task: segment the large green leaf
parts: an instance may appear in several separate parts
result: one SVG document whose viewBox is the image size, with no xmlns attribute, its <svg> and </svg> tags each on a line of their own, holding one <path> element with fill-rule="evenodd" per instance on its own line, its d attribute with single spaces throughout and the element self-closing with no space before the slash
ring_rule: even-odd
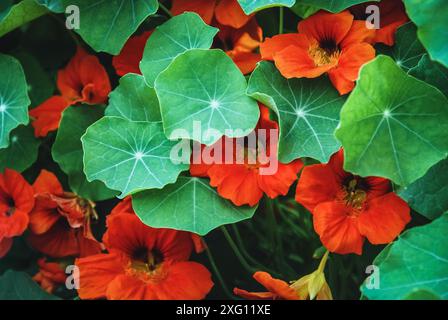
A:
<svg viewBox="0 0 448 320">
<path fill-rule="evenodd" d="M 52 151 L 53 159 L 58 163 L 61 168 L 69 177 L 69 184 L 72 191 L 84 198 L 94 201 L 99 201 L 112 198 L 117 195 L 117 191 L 110 190 L 102 182 L 98 181 L 88 182 L 83 171 L 83 154 L 81 138 L 89 126 L 102 117 L 104 112 L 103 108 L 99 106 L 90 106 L 85 105 L 81 106 L 73 106 L 66 109 L 63 114 Z"/>
<path fill-rule="evenodd" d="M 387 255 L 382 257 L 380 261 L 376 259 L 373 264 L 377 266 L 379 270 L 380 282 L 380 287 L 370 289 L 364 284 L 361 288 L 362 293 L 369 299 L 409 299 L 409 295 L 417 291 L 425 290 L 432 293 L 432 296 L 439 296 L 443 299 L 448 299 L 448 247 L 446 244 L 448 240 L 448 214 L 441 215 L 441 217 L 429 224 L 421 227 L 416 227 L 406 232 L 395 242 L 388 249 Z"/>
<path fill-rule="evenodd" d="M 448 1 L 444 0 L 403 0 L 407 13 L 410 18 L 418 27 L 418 36 L 422 43 L 428 51 L 432 59 L 438 61 L 448 67 L 448 43 L 446 40 L 448 37 L 448 29 L 446 26 L 446 21 L 448 14 Z"/>
<path fill-rule="evenodd" d="M 178 181 L 174 184 L 166 186 L 163 190 L 150 190 L 139 193 L 133 196 L 133 207 L 137 214 L 142 220 L 147 225 L 158 228 L 168 228 L 188 231 L 203 235 L 217 227 L 225 224 L 234 223 L 252 217 L 257 207 L 237 207 L 227 200 L 220 197 L 213 188 L 210 187 L 207 180 L 193 177 L 179 177 Z"/>
<path fill-rule="evenodd" d="M 354 5 L 371 1 L 375 1 L 378 2 L 381 0 L 297 0 L 297 3 L 307 5 L 328 11 L 336 13 L 341 11 Z"/>
<path fill-rule="evenodd" d="M 401 67 L 406 71 L 408 71 L 417 65 L 422 57 L 426 52 L 424 48 L 420 42 L 417 37 L 417 28 L 413 23 L 409 22 L 398 29 L 396 33 L 395 40 L 395 45 L 392 47 L 383 46 L 381 52 L 389 55 L 394 58 L 397 64 Z"/>
<path fill-rule="evenodd" d="M 80 28 L 76 31 L 91 47 L 97 51 L 103 51 L 114 55 L 119 54 L 127 40 L 137 29 L 142 22 L 149 16 L 155 13 L 158 9 L 158 1 L 153 0 L 61 0 L 65 7 L 71 5 L 75 5 L 79 7 L 80 15 Z"/>
<path fill-rule="evenodd" d="M 8 15 L 14 3 L 13 4 L 13 0 L 5 0 L 0 2 L 0 22 Z"/>
<path fill-rule="evenodd" d="M 53 12 L 60 13 L 64 12 L 66 8 L 63 3 L 63 0 L 34 0 L 36 1 L 40 4 L 43 5 Z"/>
<path fill-rule="evenodd" d="M 8 270 L 0 277 L 0 300 L 59 300 L 61 299 L 44 291 L 36 282 L 35 283 L 29 275 L 23 272 Z"/>
<path fill-rule="evenodd" d="M 188 12 L 172 18 L 157 28 L 148 40 L 144 52 L 142 60 L 140 64 L 140 68 L 147 82 L 150 86 L 154 86 L 155 80 L 160 73 L 167 68 L 170 63 L 180 54 L 188 50 L 197 48 L 204 49 L 209 49 L 213 42 L 213 38 L 219 30 L 209 26 L 203 22 L 199 15 L 195 13 Z"/>
<path fill-rule="evenodd" d="M 115 116 L 124 118 L 133 121 L 161 122 L 160 110 L 157 96 L 153 88 L 148 87 L 143 76 L 131 73 L 124 76 L 120 79 L 120 84 L 109 96 L 109 104 L 106 110 L 106 116 Z"/>
<path fill-rule="evenodd" d="M 278 116 L 280 129 L 279 144 L 279 161 L 288 163 L 295 159 L 302 157 L 310 157 L 326 163 L 330 156 L 340 148 L 340 144 L 334 136 L 334 132 L 339 122 L 339 113 L 346 98 L 341 97 L 326 78 L 321 78 L 312 80 L 306 79 L 294 79 L 288 80 L 282 77 L 273 64 L 268 62 L 261 62 L 251 76 L 247 93 L 272 109 Z"/>
<path fill-rule="evenodd" d="M 141 190 L 155 188 L 162 188 L 167 184 L 175 182 L 180 172 L 188 169 L 189 164 L 178 163 L 171 156 L 171 151 L 177 143 L 166 139 L 161 123 L 133 122 L 119 117 L 105 117 L 88 128 L 82 139 L 84 154 L 84 168 L 88 181 L 99 180 L 104 182 L 109 188 L 121 191 L 123 197 Z M 189 160 L 189 154 L 185 154 L 185 158 Z"/>
<path fill-rule="evenodd" d="M 11 142 L 8 147 L 0 150 L 0 173 L 6 168 L 13 169 L 19 172 L 21 172 L 29 168 L 37 159 L 39 146 L 40 146 L 40 140 L 36 139 L 34 135 L 34 129 L 30 126 L 20 126 L 11 132 Z"/>
<path fill-rule="evenodd" d="M 27 93 L 27 85 L 23 69 L 18 61 L 14 58 L 8 55 L 0 54 L 0 69 L 3 75 L 0 78 L 0 148 L 6 148 L 9 144 L 9 135 L 12 130 L 21 124 L 28 124 L 29 120 L 28 111 L 28 107 L 30 104 L 30 100 Z"/>
<path fill-rule="evenodd" d="M 11 7 L 6 7 L 2 13 L 0 13 L 0 37 L 9 32 L 47 13 L 48 11 L 45 7 L 40 5 L 33 0 L 23 0 L 16 4 Z"/>
<path fill-rule="evenodd" d="M 409 71 L 409 74 L 432 85 L 436 87 L 440 90 L 448 97 L 448 69 L 444 67 L 440 64 L 436 62 L 431 60 L 426 53 L 421 59 L 417 65 Z"/>
<path fill-rule="evenodd" d="M 296 0 L 238 0 L 238 1 L 244 12 L 248 15 L 260 10 L 272 7 L 281 6 L 291 7 L 295 4 Z"/>
<path fill-rule="evenodd" d="M 341 141 L 345 151 L 345 169 L 362 176 L 379 176 L 387 178 L 402 186 L 408 185 L 424 175 L 428 169 L 448 156 L 448 140 L 445 135 L 448 130 L 448 100 L 439 90 L 427 84 L 408 75 L 394 63 L 390 57 L 384 56 L 379 56 L 361 69 L 359 82 L 342 109 L 340 126 L 336 132 L 336 136 Z"/>
<path fill-rule="evenodd" d="M 156 92 L 159 98 L 163 123 L 166 136 L 172 139 L 182 138 L 191 139 L 209 145 L 214 143 L 224 135 L 231 137 L 241 137 L 250 133 L 256 126 L 259 116 L 259 109 L 256 102 L 245 94 L 247 83 L 242 73 L 229 57 L 222 50 L 212 50 L 192 49 L 178 56 L 165 71 L 160 74 L 155 83 Z M 201 132 L 196 131 L 197 126 Z"/>
<path fill-rule="evenodd" d="M 443 160 L 430 169 L 424 176 L 407 187 L 402 189 L 398 194 L 404 199 L 405 199 L 412 208 L 426 217 L 430 219 L 434 219 L 441 215 L 444 212 L 448 211 L 448 160 Z"/>
</svg>

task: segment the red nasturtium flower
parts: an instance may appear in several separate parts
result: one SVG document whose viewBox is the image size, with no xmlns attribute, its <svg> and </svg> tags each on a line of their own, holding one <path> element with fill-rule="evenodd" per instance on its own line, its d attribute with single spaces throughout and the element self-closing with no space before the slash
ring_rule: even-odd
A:
<svg viewBox="0 0 448 320">
<path fill-rule="evenodd" d="M 353 7 L 349 10 L 355 15 L 355 17 L 362 20 L 366 18 L 366 8 L 371 5 L 375 5 L 379 7 L 380 17 L 380 29 L 376 30 L 375 38 L 372 40 L 376 43 L 382 43 L 390 46 L 394 46 L 395 37 L 395 33 L 397 29 L 408 21 L 409 21 L 402 0 L 382 0 L 380 3 L 376 2 L 369 2 L 360 4 Z"/>
<path fill-rule="evenodd" d="M 224 198 L 231 200 L 234 204 L 239 206 L 247 204 L 251 206 L 256 205 L 265 194 L 271 198 L 275 198 L 281 195 L 286 195 L 290 187 L 297 178 L 297 174 L 303 166 L 302 160 L 296 160 L 288 164 L 278 163 L 278 167 L 275 173 L 270 175 L 264 175 L 260 174 L 260 167 L 269 167 L 270 161 L 261 161 L 257 155 L 257 161 L 253 164 L 248 162 L 248 155 L 251 153 L 256 155 L 258 150 L 253 150 L 245 146 L 244 153 L 244 163 L 236 163 L 236 139 L 229 139 L 233 141 L 234 159 L 234 163 L 225 163 L 224 159 L 225 155 L 225 151 L 222 154 L 222 159 L 221 163 L 207 164 L 195 158 L 193 162 L 190 166 L 190 172 L 192 176 L 208 176 L 210 179 L 210 185 L 217 188 L 218 193 Z M 259 129 L 264 129 L 268 131 L 271 129 L 278 129 L 278 124 L 269 118 L 269 110 L 264 106 L 260 106 L 261 116 L 255 132 Z M 266 143 L 266 154 L 268 158 L 277 154 L 277 145 L 272 151 L 268 140 Z M 227 138 L 222 138 L 219 142 L 225 150 Z M 269 131 L 265 136 L 269 140 Z"/>
<path fill-rule="evenodd" d="M 354 87 L 361 66 L 375 57 L 375 50 L 371 44 L 375 35 L 375 30 L 367 28 L 365 21 L 355 20 L 352 14 L 347 11 L 336 14 L 320 11 L 314 15 L 298 23 L 298 34 L 283 34 L 268 38 L 260 46 L 262 58 L 266 60 L 273 60 L 276 66 L 283 76 L 287 78 L 315 78 L 327 73 L 334 86 L 341 95 L 349 93 Z"/>
<path fill-rule="evenodd" d="M 245 14 L 236 0 L 197 0 L 193 1 L 189 0 L 173 0 L 171 11 L 172 15 L 179 15 L 186 11 L 195 12 L 209 25 L 216 21 L 220 24 L 239 29 L 249 21 L 250 17 Z"/>
<path fill-rule="evenodd" d="M 129 39 L 121 51 L 119 55 L 113 57 L 112 63 L 114 67 L 116 72 L 118 76 L 123 76 L 128 73 L 142 74 L 139 68 L 139 64 L 142 59 L 144 51 L 145 46 L 148 39 L 152 33 L 152 31 L 145 31 L 140 35 L 134 36 Z"/>
<path fill-rule="evenodd" d="M 46 292 L 52 293 L 56 287 L 60 285 L 65 283 L 67 276 L 64 271 L 63 267 L 64 265 L 58 262 L 47 262 L 45 258 L 38 259 L 39 272 L 32 279 L 37 282 Z"/>
<path fill-rule="evenodd" d="M 63 110 L 69 106 L 79 103 L 92 104 L 99 104 L 106 103 L 111 89 L 111 85 L 106 71 L 96 56 L 87 54 L 83 49 L 79 47 L 75 55 L 70 61 L 66 67 L 58 72 L 57 79 L 57 85 L 60 95 L 54 96 L 50 98 L 40 105 L 30 111 L 30 116 L 35 119 L 32 124 L 35 130 L 36 137 L 45 137 L 49 132 L 58 129 Z"/>
<path fill-rule="evenodd" d="M 210 272 L 203 265 L 188 260 L 194 247 L 190 233 L 168 229 L 155 229 L 143 224 L 136 215 L 117 212 L 107 217 L 107 231 L 102 239 L 109 253 L 93 255 L 75 260 L 76 264 L 79 268 L 79 276 L 80 286 L 78 293 L 81 299 L 89 299 L 106 298 L 112 300 L 155 300 L 178 299 L 203 299 L 211 289 L 213 285 Z"/>
<path fill-rule="evenodd" d="M 352 174 L 343 170 L 344 155 L 342 149 L 332 156 L 328 164 L 318 164 L 305 167 L 298 182 L 296 194 L 296 200 L 313 214 L 314 227 L 324 245 L 329 251 L 344 254 L 352 253 L 361 254 L 365 237 L 373 244 L 385 244 L 394 240 L 401 232 L 410 220 L 410 210 L 406 202 L 392 192 L 389 180 L 377 177 L 369 177 L 363 178 Z"/>
<path fill-rule="evenodd" d="M 34 203 L 33 189 L 23 177 L 18 173 L 9 169 L 5 169 L 4 174 L 0 173 L 0 258 L 6 255 L 12 246 L 13 237 L 21 235 L 27 228 L 29 221 L 29 212 L 33 209 Z"/>
<path fill-rule="evenodd" d="M 96 213 L 94 209 L 94 204 L 77 196 L 72 193 L 64 191 L 56 176 L 52 173 L 43 169 L 33 185 L 36 203 L 35 207 L 30 214 L 30 227 L 31 233 L 29 237 L 29 241 L 33 247 L 45 254 L 52 257 L 85 256 L 98 253 L 102 249 L 101 245 L 94 237 L 91 231 L 90 226 L 91 219 L 96 217 Z"/>
</svg>

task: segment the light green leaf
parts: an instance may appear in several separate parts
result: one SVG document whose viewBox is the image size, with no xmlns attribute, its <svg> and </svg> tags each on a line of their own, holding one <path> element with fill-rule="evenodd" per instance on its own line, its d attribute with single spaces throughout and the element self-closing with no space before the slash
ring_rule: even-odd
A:
<svg viewBox="0 0 448 320">
<path fill-rule="evenodd" d="M 402 186 L 408 185 L 424 175 L 430 167 L 448 156 L 448 140 L 445 135 L 448 130 L 448 100 L 439 90 L 427 84 L 408 75 L 396 65 L 390 57 L 384 56 L 378 56 L 375 60 L 365 65 L 361 70 L 357 85 L 345 104 L 341 112 L 341 122 L 336 134 L 337 138 L 341 141 L 345 152 L 345 162 L 344 166 L 346 170 L 362 176 L 378 176 L 387 178 Z"/>
<path fill-rule="evenodd" d="M 168 228 L 193 232 L 201 235 L 205 235 L 210 231 L 222 225 L 232 223 L 251 218 L 257 207 L 247 207 L 249 206 L 237 207 L 230 202 L 220 197 L 213 188 L 210 187 L 207 180 L 191 177 L 179 177 L 178 181 L 174 184 L 166 186 L 163 190 L 150 190 L 139 193 L 133 196 L 133 207 L 137 214 L 144 223 L 150 226 L 158 228 Z"/>
<path fill-rule="evenodd" d="M 66 109 L 63 113 L 56 139 L 52 149 L 52 155 L 54 160 L 58 163 L 61 168 L 69 177 L 69 184 L 72 191 L 84 198 L 94 201 L 100 201 L 112 198 L 117 195 L 117 191 L 108 189 L 102 182 L 98 181 L 88 182 L 83 171 L 83 154 L 81 138 L 89 126 L 102 117 L 104 112 L 103 108 L 99 106 L 90 106 L 85 105 L 81 106 L 72 106 Z"/>
<path fill-rule="evenodd" d="M 303 19 L 304 19 L 314 14 L 320 10 L 320 8 L 308 5 L 305 5 L 300 3 L 296 3 L 291 9 L 296 14 Z"/>
<path fill-rule="evenodd" d="M 259 109 L 256 102 L 245 94 L 247 83 L 242 73 L 229 57 L 222 50 L 212 50 L 192 49 L 178 56 L 165 71 L 160 74 L 155 83 L 155 89 L 159 99 L 163 123 L 166 136 L 172 139 L 182 138 L 191 139 L 209 145 L 219 140 L 224 134 L 229 137 L 241 137 L 250 133 L 256 126 L 259 116 Z M 195 127 L 199 127 L 201 132 L 196 132 Z"/>
<path fill-rule="evenodd" d="M 8 55 L 0 54 L 0 69 L 3 75 L 0 78 L 0 148 L 6 148 L 9 144 L 9 135 L 12 130 L 21 124 L 29 124 L 28 106 L 30 105 L 30 100 L 27 93 L 27 85 L 23 69 L 18 61 L 14 58 Z"/>
<path fill-rule="evenodd" d="M 380 279 L 379 280 L 380 288 L 374 289 L 368 289 L 365 284 L 361 288 L 362 293 L 369 299 L 375 300 L 402 299 L 409 298 L 417 290 L 423 290 L 431 292 L 434 295 L 444 299 L 448 299 L 448 247 L 446 244 L 448 240 L 448 214 L 444 214 L 440 218 L 425 226 L 413 228 L 402 234 L 398 240 L 388 247 L 388 251 L 386 256 L 382 255 L 382 259 L 379 262 L 376 258 L 373 264 L 378 267 Z"/>
<path fill-rule="evenodd" d="M 86 134 L 81 138 L 84 152 L 84 168 L 88 181 L 99 180 L 104 182 L 109 188 L 122 191 L 122 197 L 145 189 L 162 188 L 167 184 L 175 182 L 180 172 L 189 169 L 189 164 L 178 163 L 172 158 L 170 153 L 177 142 L 166 140 L 161 123 L 133 122 L 119 117 L 104 117 L 88 128 Z M 188 160 L 190 155 L 183 155 Z"/>
<path fill-rule="evenodd" d="M 448 43 L 446 40 L 448 37 L 448 29 L 446 26 L 446 18 L 448 15 L 448 2 L 445 0 L 403 0 L 407 13 L 410 18 L 418 27 L 418 36 L 422 43 L 428 51 L 432 59 L 437 61 L 448 67 Z"/>
<path fill-rule="evenodd" d="M 3 172 L 5 168 L 7 168 L 22 172 L 30 167 L 37 159 L 40 141 L 34 137 L 34 129 L 30 126 L 20 126 L 11 132 L 11 142 L 8 148 L 0 149 L 0 172 Z"/>
<path fill-rule="evenodd" d="M 238 0 L 238 1 L 244 12 L 248 15 L 253 13 L 267 8 L 274 7 L 282 6 L 291 7 L 295 4 L 296 0 Z"/>
<path fill-rule="evenodd" d="M 335 13 L 342 11 L 354 5 L 371 1 L 375 1 L 378 2 L 381 0 L 297 0 L 297 4 L 298 3 L 315 7 L 322 9 Z"/>
<path fill-rule="evenodd" d="M 13 0 L 5 0 L 0 2 L 0 22 L 9 14 L 10 10 L 14 3 Z"/>
<path fill-rule="evenodd" d="M 40 5 L 33 0 L 24 0 L 9 8 L 9 10 L 5 10 L 1 15 L 4 16 L 0 20 L 0 37 L 17 28 L 47 13 L 48 11 L 45 7 Z"/>
<path fill-rule="evenodd" d="M 400 190 L 399 194 L 413 209 L 431 220 L 440 216 L 443 212 L 448 211 L 448 160 L 443 160 L 430 169 L 424 176 L 407 187 Z"/>
<path fill-rule="evenodd" d="M 219 30 L 204 23 L 200 17 L 195 13 L 188 12 L 172 18 L 157 28 L 148 40 L 145 48 L 142 60 L 140 64 L 140 68 L 147 82 L 150 86 L 154 86 L 155 80 L 160 73 L 167 68 L 172 61 L 179 55 L 190 49 L 209 49 L 213 43 L 213 39 Z"/>
<path fill-rule="evenodd" d="M 415 289 L 409 293 L 404 299 L 405 300 L 440 300 L 440 297 L 430 290 L 424 289 Z"/>
<path fill-rule="evenodd" d="M 416 66 L 409 71 L 409 74 L 436 87 L 440 90 L 448 97 L 448 69 L 444 67 L 440 64 L 434 61 L 430 60 L 429 56 L 426 53 L 421 59 L 417 66 Z"/>
<path fill-rule="evenodd" d="M 34 0 L 36 1 L 40 4 L 46 7 L 53 12 L 59 13 L 63 13 L 64 12 L 66 8 L 63 3 L 63 0 Z"/>
<path fill-rule="evenodd" d="M 279 160 L 284 163 L 288 163 L 300 157 L 310 157 L 326 163 L 330 156 L 340 148 L 340 144 L 334 136 L 334 132 L 339 122 L 339 114 L 346 97 L 341 97 L 326 78 L 312 79 L 294 79 L 288 80 L 282 77 L 273 64 L 268 62 L 260 62 L 249 80 L 248 94 L 271 108 L 278 116 L 280 129 L 279 144 Z"/>
<path fill-rule="evenodd" d="M 135 74 L 127 74 L 120 79 L 120 84 L 109 96 L 109 104 L 106 110 L 106 116 L 115 116 L 124 118 L 133 121 L 157 122 L 161 122 L 160 110 L 157 96 L 153 88 L 148 87 L 143 76 Z"/>
<path fill-rule="evenodd" d="M 75 5 L 79 7 L 80 15 L 80 26 L 79 30 L 74 30 L 96 51 L 101 51 L 115 55 L 119 54 L 127 40 L 137 29 L 142 22 L 149 16 L 155 13 L 158 9 L 158 1 L 154 0 L 110 0 L 106 1 L 102 0 L 63 0 L 64 6 Z"/>
<path fill-rule="evenodd" d="M 8 270 L 0 277 L 0 300 L 59 300 L 61 299 L 46 292 L 35 282 L 32 279 L 29 275 L 23 272 Z"/>
</svg>

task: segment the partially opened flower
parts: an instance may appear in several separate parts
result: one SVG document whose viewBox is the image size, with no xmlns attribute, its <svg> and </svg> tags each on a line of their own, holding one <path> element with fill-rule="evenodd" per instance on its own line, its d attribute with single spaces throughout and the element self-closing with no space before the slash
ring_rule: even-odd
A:
<svg viewBox="0 0 448 320">
<path fill-rule="evenodd" d="M 12 246 L 13 238 L 14 237 L 22 235 L 27 228 L 29 221 L 29 212 L 33 209 L 34 203 L 34 196 L 32 187 L 28 183 L 20 174 L 15 171 L 9 169 L 5 169 L 4 173 L 0 173 L 0 258 L 6 255 Z"/>
<path fill-rule="evenodd" d="M 190 166 L 190 173 L 194 176 L 208 176 L 210 180 L 210 185 L 217 188 L 219 195 L 230 200 L 236 205 L 256 205 L 265 194 L 272 199 L 287 194 L 291 185 L 297 180 L 297 174 L 303 166 L 302 160 L 296 160 L 288 164 L 278 163 L 277 154 L 277 145 L 276 140 L 271 146 L 271 130 L 275 130 L 274 135 L 278 136 L 277 123 L 269 119 L 269 111 L 266 107 L 260 106 L 261 116 L 254 135 L 260 143 L 264 138 L 259 136 L 263 129 L 266 134 L 263 145 L 252 146 L 246 143 L 238 149 L 238 143 L 243 141 L 236 139 L 222 138 L 215 146 L 202 148 L 202 153 L 213 153 L 214 149 L 222 147 L 223 152 L 217 157 L 219 161 L 209 164 L 203 159 L 195 159 Z M 232 161 L 226 161 L 228 152 L 232 153 Z"/>
<path fill-rule="evenodd" d="M 343 149 L 334 154 L 328 164 L 320 164 L 308 166 L 304 168 L 298 183 L 296 193 L 296 200 L 310 211 L 313 215 L 314 227 L 324 245 L 329 251 L 343 254 L 352 253 L 361 254 L 365 237 L 373 244 L 385 244 L 391 242 L 399 235 L 410 220 L 410 210 L 406 202 L 392 192 L 390 182 L 385 179 L 377 177 L 369 177 L 363 178 L 352 174 L 343 170 Z"/>
<path fill-rule="evenodd" d="M 380 27 L 377 31 L 373 40 L 376 43 L 382 43 L 393 47 L 395 40 L 395 33 L 399 27 L 406 23 L 409 19 L 407 16 L 403 2 L 400 0 L 383 0 L 380 2 L 369 2 L 360 4 L 350 8 L 350 11 L 354 14 L 356 18 L 362 20 L 366 19 L 368 15 L 372 14 L 372 12 L 366 12 L 366 10 L 370 5 L 378 6 L 380 15 L 379 18 Z"/>
<path fill-rule="evenodd" d="M 96 213 L 94 209 L 94 204 L 71 193 L 64 191 L 57 178 L 54 174 L 43 169 L 33 185 L 35 195 L 36 203 L 35 207 L 30 214 L 30 228 L 31 232 L 29 239 L 32 246 L 41 252 L 52 257 L 85 256 L 97 253 L 101 251 L 101 245 L 94 237 L 91 231 L 90 226 L 91 219 L 96 218 Z"/>
<path fill-rule="evenodd" d="M 106 103 L 111 90 L 111 86 L 106 71 L 96 56 L 87 54 L 82 48 L 78 48 L 75 55 L 64 69 L 59 71 L 57 77 L 57 84 L 60 94 L 51 97 L 30 111 L 30 115 L 33 119 L 32 124 L 35 130 L 35 137 L 44 137 L 51 131 L 58 129 L 63 112 L 67 107 L 78 103 L 93 104 L 99 104 Z"/>
<path fill-rule="evenodd" d="M 177 15 L 181 14 L 186 11 L 195 12 L 200 15 L 204 22 L 210 25 L 216 20 L 219 24 L 229 26 L 235 28 L 240 28 L 246 24 L 249 21 L 250 17 L 245 14 L 241 8 L 237 0 L 197 0 L 193 1 L 189 0 L 173 0 L 171 10 L 172 14 Z"/>
<path fill-rule="evenodd" d="M 375 30 L 367 28 L 365 21 L 355 20 L 352 14 L 347 11 L 336 14 L 320 11 L 314 15 L 298 23 L 298 34 L 288 34 L 278 35 L 268 39 L 260 46 L 262 58 L 266 60 L 273 60 L 283 76 L 287 78 L 315 78 L 327 73 L 331 81 L 341 95 L 349 93 L 354 87 L 361 66 L 375 57 L 375 50 L 371 44 L 375 35 Z"/>
<path fill-rule="evenodd" d="M 142 74 L 141 73 L 139 66 L 141 60 L 143 56 L 145 46 L 148 39 L 152 33 L 152 31 L 146 31 L 141 34 L 131 37 L 126 43 L 121 51 L 119 55 L 113 57 L 112 63 L 118 76 L 123 76 L 128 73 Z"/>
<path fill-rule="evenodd" d="M 79 278 L 80 287 L 78 293 L 81 299 L 91 299 L 106 298 L 112 300 L 155 300 L 178 299 L 203 299 L 211 289 L 213 285 L 210 272 L 202 265 L 196 262 L 188 261 L 194 246 L 191 235 L 187 232 L 165 229 L 155 229 L 143 224 L 136 215 L 124 213 L 109 216 L 107 220 L 107 230 L 103 239 L 109 253 L 95 255 L 79 259 L 75 262 L 80 271 Z"/>
<path fill-rule="evenodd" d="M 65 273 L 64 266 L 62 263 L 56 262 L 47 262 L 46 258 L 42 258 L 38 260 L 39 271 L 32 279 L 37 282 L 42 288 L 49 293 L 51 293 L 60 285 L 65 283 L 67 276 Z"/>
</svg>

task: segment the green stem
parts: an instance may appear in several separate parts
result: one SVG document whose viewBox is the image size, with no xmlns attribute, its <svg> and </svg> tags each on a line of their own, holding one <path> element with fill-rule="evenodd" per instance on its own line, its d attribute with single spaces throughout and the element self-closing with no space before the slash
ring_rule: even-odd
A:
<svg viewBox="0 0 448 320">
<path fill-rule="evenodd" d="M 256 270 L 251 266 L 248 263 L 244 257 L 241 253 L 230 234 L 227 230 L 225 226 L 222 226 L 221 229 L 226 239 L 237 258 L 243 267 L 245 269 L 250 273 L 254 273 Z"/>
<path fill-rule="evenodd" d="M 279 34 L 283 34 L 284 30 L 284 25 L 283 27 L 284 21 L 284 9 L 285 8 L 281 7 L 279 9 Z"/>
<path fill-rule="evenodd" d="M 159 5 L 160 9 L 166 13 L 169 17 L 173 17 L 173 15 L 168 8 L 159 1 Z"/>
<path fill-rule="evenodd" d="M 235 298 L 231 293 L 228 288 L 217 266 L 214 258 L 210 250 L 209 245 L 205 244 L 205 250 L 211 266 L 214 273 L 224 292 L 227 297 L 231 299 L 235 299 Z M 205 243 L 205 240 L 203 240 L 204 242 Z"/>
</svg>

